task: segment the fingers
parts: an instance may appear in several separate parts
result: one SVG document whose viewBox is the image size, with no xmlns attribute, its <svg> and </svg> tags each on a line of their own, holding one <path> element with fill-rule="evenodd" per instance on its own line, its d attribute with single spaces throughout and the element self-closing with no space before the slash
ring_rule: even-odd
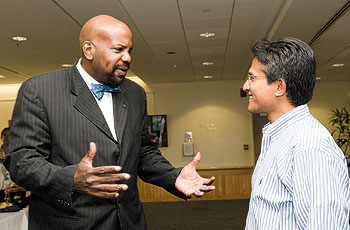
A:
<svg viewBox="0 0 350 230">
<path fill-rule="evenodd" d="M 125 191 L 129 188 L 128 187 L 126 184 L 99 184 L 91 187 L 97 191 L 108 192 Z"/>
<path fill-rule="evenodd" d="M 96 144 L 94 142 L 90 142 L 89 151 L 86 155 L 88 158 L 88 159 L 92 161 L 95 156 L 96 152 Z"/>
<path fill-rule="evenodd" d="M 188 166 L 195 167 L 196 167 L 196 166 L 199 162 L 201 158 L 201 154 L 199 151 L 194 158 L 188 165 Z"/>
<path fill-rule="evenodd" d="M 192 192 L 187 192 L 189 193 L 185 194 L 189 200 L 192 196 L 201 197 L 206 193 L 214 190 L 215 188 L 215 186 L 202 186 L 201 188 Z"/>
<path fill-rule="evenodd" d="M 102 166 L 98 167 L 93 167 L 92 169 L 92 173 L 97 174 L 98 174 L 115 173 L 120 172 L 122 168 L 119 166 Z"/>
<path fill-rule="evenodd" d="M 128 189 L 128 185 L 124 184 L 97 184 L 89 187 L 89 194 L 92 195 L 102 198 L 115 198 L 119 196 L 119 191 L 125 191 Z"/>
<path fill-rule="evenodd" d="M 190 192 L 187 194 L 185 194 L 188 199 L 190 199 L 193 197 L 191 196 L 202 197 L 204 194 L 205 193 L 199 190 L 195 190 L 197 191 Z"/>
<path fill-rule="evenodd" d="M 208 192 L 215 190 L 215 186 L 203 186 L 199 189 L 201 190 L 199 191 Z"/>
<path fill-rule="evenodd" d="M 125 173 L 121 173 L 119 174 L 113 174 L 91 175 L 91 176 L 87 178 L 86 183 L 91 184 L 105 184 L 112 183 L 123 180 L 129 180 L 131 176 L 130 175 L 130 174 Z"/>
<path fill-rule="evenodd" d="M 115 198 L 119 197 L 119 195 L 118 191 L 110 192 L 101 191 L 97 191 L 95 192 L 90 192 L 89 194 L 97 197 L 106 199 L 106 198 L 108 199 Z"/>
<path fill-rule="evenodd" d="M 127 173 L 121 173 L 122 169 L 120 166 L 107 166 L 93 167 L 93 160 L 96 154 L 97 150 L 96 144 L 94 142 L 90 142 L 89 149 L 88 153 L 84 157 L 78 164 L 76 172 L 74 176 L 74 181 L 73 190 L 76 191 L 87 194 L 102 198 L 111 198 L 118 197 L 119 195 L 118 191 L 124 191 L 128 189 L 128 186 L 125 184 L 117 184 L 123 181 L 131 179 L 131 175 Z"/>
<path fill-rule="evenodd" d="M 204 179 L 203 182 L 204 185 L 210 185 L 215 181 L 215 177 L 214 176 L 209 179 Z"/>
</svg>

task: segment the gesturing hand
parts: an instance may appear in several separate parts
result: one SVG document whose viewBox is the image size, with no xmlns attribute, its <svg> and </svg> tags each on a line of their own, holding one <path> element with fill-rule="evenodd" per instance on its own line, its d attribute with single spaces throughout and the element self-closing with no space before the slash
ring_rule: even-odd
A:
<svg viewBox="0 0 350 230">
<path fill-rule="evenodd" d="M 193 195 L 200 197 L 204 195 L 204 192 L 209 192 L 215 189 L 215 186 L 209 186 L 214 182 L 215 178 L 216 177 L 212 177 L 209 179 L 203 178 L 198 174 L 196 170 L 196 166 L 199 162 L 201 158 L 201 154 L 198 152 L 193 160 L 183 168 L 176 180 L 175 185 L 175 187 L 189 198 Z"/>
<path fill-rule="evenodd" d="M 116 184 L 115 182 L 122 180 L 126 180 L 130 179 L 130 174 L 124 173 L 118 173 L 123 169 L 119 166 L 109 166 L 93 167 L 92 163 L 94 158 L 96 154 L 96 144 L 93 142 L 91 142 L 89 151 L 79 163 L 74 177 L 74 181 L 73 190 L 83 193 L 95 196 L 101 198 L 113 198 L 119 196 L 118 190 L 127 190 L 128 186 L 125 184 Z"/>
</svg>

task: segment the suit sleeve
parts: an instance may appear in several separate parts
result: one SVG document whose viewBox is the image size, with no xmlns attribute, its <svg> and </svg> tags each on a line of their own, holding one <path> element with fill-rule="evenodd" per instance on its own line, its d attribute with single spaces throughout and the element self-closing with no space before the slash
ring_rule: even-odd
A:
<svg viewBox="0 0 350 230">
<path fill-rule="evenodd" d="M 76 165 L 66 166 L 60 166 L 50 163 L 50 153 L 51 147 L 50 129 L 47 116 L 45 109 L 38 96 L 38 92 L 30 80 L 26 80 L 22 85 L 19 91 L 12 116 L 11 125 L 11 129 L 9 137 L 9 154 L 4 163 L 5 167 L 9 170 L 12 180 L 19 185 L 32 192 L 41 196 L 46 196 L 54 201 L 62 201 L 70 203 Z"/>
<path fill-rule="evenodd" d="M 175 181 L 182 169 L 183 168 L 174 168 L 170 163 L 170 162 L 163 157 L 160 151 L 151 141 L 150 136 L 148 131 L 148 127 L 147 120 L 148 122 L 147 110 L 147 103 L 145 98 L 144 103 L 144 109 L 142 127 L 142 139 L 140 156 L 140 160 L 138 172 L 138 176 L 144 181 L 161 187 L 173 194 L 183 199 L 187 199 L 185 195 L 178 191 L 175 186 Z"/>
</svg>

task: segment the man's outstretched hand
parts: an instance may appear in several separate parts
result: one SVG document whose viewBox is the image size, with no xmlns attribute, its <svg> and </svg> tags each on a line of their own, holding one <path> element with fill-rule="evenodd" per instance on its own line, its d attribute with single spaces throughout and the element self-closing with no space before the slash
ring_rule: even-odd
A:
<svg viewBox="0 0 350 230">
<path fill-rule="evenodd" d="M 193 160 L 183 168 L 176 180 L 175 185 L 175 187 L 189 198 L 193 195 L 199 197 L 203 196 L 205 192 L 209 192 L 215 189 L 215 186 L 211 186 L 215 179 L 215 177 L 212 177 L 209 179 L 204 178 L 199 175 L 196 170 L 196 166 L 199 162 L 201 158 L 201 154 L 198 152 Z"/>
<path fill-rule="evenodd" d="M 118 173 L 123 169 L 119 166 L 107 166 L 93 167 L 92 163 L 94 158 L 96 154 L 96 144 L 93 142 L 91 142 L 89 151 L 79 163 L 74 177 L 74 181 L 73 190 L 78 192 L 95 196 L 101 198 L 113 198 L 119 196 L 118 190 L 127 190 L 128 186 L 125 184 L 120 184 L 114 183 L 121 180 L 126 180 L 130 179 L 130 174 L 124 173 Z"/>
</svg>

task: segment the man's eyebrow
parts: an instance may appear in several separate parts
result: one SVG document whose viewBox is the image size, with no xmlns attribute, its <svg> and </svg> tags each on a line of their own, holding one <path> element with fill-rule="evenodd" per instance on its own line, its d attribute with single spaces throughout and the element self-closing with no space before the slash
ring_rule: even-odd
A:
<svg viewBox="0 0 350 230">
<path fill-rule="evenodd" d="M 119 47 L 125 49 L 129 48 L 128 47 L 128 46 L 121 44 L 117 44 L 114 46 Z M 132 50 L 133 48 L 134 47 L 130 47 L 129 50 Z"/>
</svg>

